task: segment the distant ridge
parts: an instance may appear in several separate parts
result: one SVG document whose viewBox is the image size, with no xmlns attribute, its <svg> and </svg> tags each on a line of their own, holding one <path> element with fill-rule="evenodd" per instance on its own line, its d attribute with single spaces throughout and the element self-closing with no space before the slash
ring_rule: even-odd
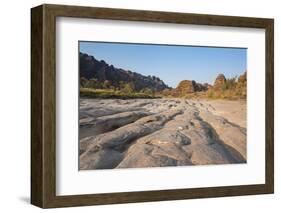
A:
<svg viewBox="0 0 281 213">
<path fill-rule="evenodd" d="M 147 89 L 157 92 L 161 91 L 165 89 L 170 89 L 159 77 L 153 76 L 145 76 L 138 73 L 132 71 L 114 67 L 113 65 L 110 65 L 103 60 L 97 60 L 93 56 L 80 52 L 79 57 L 80 83 L 81 82 L 93 79 L 97 82 L 103 85 L 105 84 L 113 88 L 122 88 L 123 84 L 128 84 L 132 85 L 135 91 L 141 91 Z"/>
</svg>

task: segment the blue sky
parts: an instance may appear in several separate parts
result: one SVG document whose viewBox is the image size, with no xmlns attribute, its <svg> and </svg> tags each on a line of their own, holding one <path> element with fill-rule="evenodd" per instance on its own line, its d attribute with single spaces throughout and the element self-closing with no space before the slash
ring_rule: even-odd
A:
<svg viewBox="0 0 281 213">
<path fill-rule="evenodd" d="M 223 73 L 228 78 L 241 75 L 247 69 L 247 49 L 243 48 L 226 48 L 204 47 L 187 46 L 165 45 L 134 44 L 124 43 L 83 42 L 80 41 L 80 52 L 86 53 L 93 56 L 99 60 L 103 60 L 116 67 L 137 72 L 143 75 L 153 75 L 158 77 L 171 87 L 176 87 L 181 80 L 195 80 L 196 82 L 213 84 L 216 77 L 219 73 Z"/>
</svg>

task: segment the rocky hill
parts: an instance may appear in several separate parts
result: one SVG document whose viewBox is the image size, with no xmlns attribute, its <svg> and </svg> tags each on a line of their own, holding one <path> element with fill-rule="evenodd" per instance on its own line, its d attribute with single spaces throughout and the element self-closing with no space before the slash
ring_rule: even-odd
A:
<svg viewBox="0 0 281 213">
<path fill-rule="evenodd" d="M 158 92 L 169 88 L 162 80 L 157 77 L 153 76 L 145 76 L 138 73 L 127 70 L 121 69 L 122 68 L 117 68 L 112 65 L 107 64 L 104 60 L 98 60 L 92 56 L 80 52 L 79 59 L 80 81 L 81 87 L 87 84 L 91 84 L 93 88 L 115 88 L 120 89 L 128 84 L 135 91 L 150 90 Z"/>
</svg>

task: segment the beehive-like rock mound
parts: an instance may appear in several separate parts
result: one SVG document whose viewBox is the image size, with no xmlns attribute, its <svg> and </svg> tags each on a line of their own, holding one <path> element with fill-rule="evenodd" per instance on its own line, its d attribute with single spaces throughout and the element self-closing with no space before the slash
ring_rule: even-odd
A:
<svg viewBox="0 0 281 213">
<path fill-rule="evenodd" d="M 191 80 L 185 80 L 181 81 L 178 85 L 176 89 L 178 91 L 176 92 L 185 93 L 191 93 L 196 92 L 196 90 L 197 86 L 195 81 Z"/>
<path fill-rule="evenodd" d="M 216 79 L 214 83 L 214 88 L 217 89 L 221 89 L 226 82 L 226 79 L 224 75 L 223 74 L 219 74 Z"/>
<path fill-rule="evenodd" d="M 240 75 L 238 79 L 238 83 L 246 83 L 247 81 L 247 74 L 245 71 L 244 74 Z"/>
</svg>

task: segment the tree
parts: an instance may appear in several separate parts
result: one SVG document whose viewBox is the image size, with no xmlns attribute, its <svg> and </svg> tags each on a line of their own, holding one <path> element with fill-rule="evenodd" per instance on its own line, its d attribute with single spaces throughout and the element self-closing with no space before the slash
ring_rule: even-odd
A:
<svg viewBox="0 0 281 213">
<path fill-rule="evenodd" d="M 93 78 L 91 79 L 90 79 L 85 87 L 89 88 L 100 89 L 101 87 L 101 86 L 98 80 L 94 78 Z"/>
<path fill-rule="evenodd" d="M 227 79 L 226 80 L 222 87 L 222 90 L 227 90 L 234 89 L 236 86 L 236 78 L 238 77 L 235 77 Z"/>
<path fill-rule="evenodd" d="M 109 80 L 105 80 L 103 83 L 103 88 L 106 89 L 110 89 L 111 85 L 111 82 Z"/>
<path fill-rule="evenodd" d="M 87 85 L 89 81 L 84 77 L 81 77 L 80 80 L 80 87 L 82 88 L 87 86 L 85 85 Z"/>
<path fill-rule="evenodd" d="M 143 91 L 142 92 L 148 95 L 153 95 L 154 93 L 154 91 L 150 88 L 145 88 L 141 90 Z"/>
<path fill-rule="evenodd" d="M 161 95 L 167 96 L 171 95 L 171 90 L 169 89 L 164 89 L 161 93 L 163 94 Z"/>
<path fill-rule="evenodd" d="M 121 91 L 125 93 L 133 93 L 134 91 L 134 85 L 131 81 L 131 83 L 126 83 L 122 85 L 122 87 Z"/>
</svg>

